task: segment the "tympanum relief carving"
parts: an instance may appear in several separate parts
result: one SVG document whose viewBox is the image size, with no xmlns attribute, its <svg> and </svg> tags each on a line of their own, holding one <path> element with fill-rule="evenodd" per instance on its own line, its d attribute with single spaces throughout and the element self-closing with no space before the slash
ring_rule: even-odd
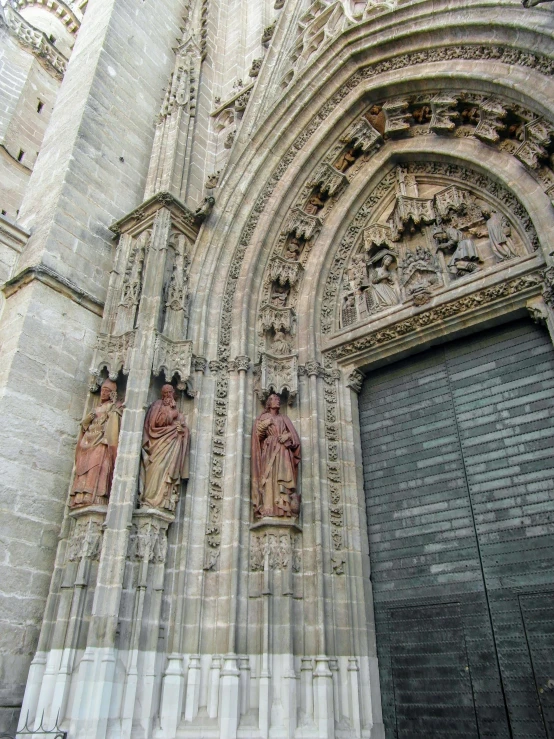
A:
<svg viewBox="0 0 554 739">
<path fill-rule="evenodd" d="M 435 292 L 453 287 L 462 280 L 528 253 L 524 241 L 510 217 L 501 207 L 457 184 L 444 186 L 419 177 L 401 166 L 396 169 L 396 182 L 393 199 L 376 221 L 364 229 L 343 274 L 340 325 L 344 327 L 390 310 L 401 304 L 422 305 L 430 301 Z"/>
</svg>

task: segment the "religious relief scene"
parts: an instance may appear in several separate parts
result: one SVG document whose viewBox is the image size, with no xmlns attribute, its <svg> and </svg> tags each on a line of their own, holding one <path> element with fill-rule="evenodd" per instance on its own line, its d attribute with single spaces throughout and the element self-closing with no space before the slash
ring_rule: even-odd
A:
<svg viewBox="0 0 554 739">
<path fill-rule="evenodd" d="M 393 202 L 379 219 L 363 230 L 358 245 L 345 270 L 341 300 L 340 326 L 345 327 L 406 304 L 423 305 L 430 302 L 434 295 L 455 288 L 488 271 L 502 269 L 510 262 L 529 255 L 532 251 L 519 225 L 502 204 L 476 189 L 469 189 L 466 183 L 440 185 L 431 178 L 415 174 L 412 168 L 400 166 L 396 169 Z"/>
<path fill-rule="evenodd" d="M 554 0 L 0 0 L 0 739 L 554 739 Z"/>
</svg>

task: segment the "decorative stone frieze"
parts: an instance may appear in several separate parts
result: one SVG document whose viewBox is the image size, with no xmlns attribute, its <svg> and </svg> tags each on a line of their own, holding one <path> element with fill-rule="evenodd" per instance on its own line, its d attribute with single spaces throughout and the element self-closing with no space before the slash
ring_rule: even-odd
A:
<svg viewBox="0 0 554 739">
<path fill-rule="evenodd" d="M 458 314 L 464 313 L 518 293 L 534 290 L 538 292 L 541 282 L 539 275 L 530 274 L 500 283 L 455 300 L 440 305 L 401 321 L 386 328 L 369 333 L 364 337 L 344 344 L 337 348 L 330 349 L 325 353 L 329 358 L 334 360 L 346 358 L 372 347 L 380 345 L 404 337 L 408 334 L 442 321 Z"/>
</svg>

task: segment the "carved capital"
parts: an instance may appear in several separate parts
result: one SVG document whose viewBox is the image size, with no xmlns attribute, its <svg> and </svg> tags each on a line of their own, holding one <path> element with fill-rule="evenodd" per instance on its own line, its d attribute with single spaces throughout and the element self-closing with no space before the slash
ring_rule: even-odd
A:
<svg viewBox="0 0 554 739">
<path fill-rule="evenodd" d="M 145 517 L 144 519 L 139 519 L 135 521 L 130 537 L 129 546 L 129 558 L 132 560 L 157 563 L 161 563 L 165 562 L 167 551 L 167 523 L 162 523 L 154 519 Z"/>
<path fill-rule="evenodd" d="M 192 356 L 192 365 L 195 372 L 200 372 L 205 373 L 208 365 L 208 362 L 206 358 L 201 356 Z"/>
<path fill-rule="evenodd" d="M 78 561 L 82 559 L 98 560 L 100 556 L 102 538 L 101 521 L 88 517 L 77 520 L 67 546 L 67 557 L 68 561 Z"/>
<path fill-rule="evenodd" d="M 247 356 L 242 355 L 236 357 L 233 361 L 229 363 L 229 370 L 233 370 L 239 372 L 247 372 L 251 364 L 251 359 Z"/>
</svg>

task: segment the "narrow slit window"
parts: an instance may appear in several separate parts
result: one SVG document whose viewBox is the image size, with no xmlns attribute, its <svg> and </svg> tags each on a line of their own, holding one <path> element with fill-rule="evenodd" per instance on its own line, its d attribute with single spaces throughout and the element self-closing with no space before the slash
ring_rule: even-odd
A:
<svg viewBox="0 0 554 739">
<path fill-rule="evenodd" d="M 17 159 L 20 162 L 22 162 L 25 154 L 24 150 L 20 149 Z"/>
<path fill-rule="evenodd" d="M 40 100 L 38 100 L 37 108 L 37 112 L 40 114 L 41 113 L 44 106 L 44 103 Z"/>
</svg>

